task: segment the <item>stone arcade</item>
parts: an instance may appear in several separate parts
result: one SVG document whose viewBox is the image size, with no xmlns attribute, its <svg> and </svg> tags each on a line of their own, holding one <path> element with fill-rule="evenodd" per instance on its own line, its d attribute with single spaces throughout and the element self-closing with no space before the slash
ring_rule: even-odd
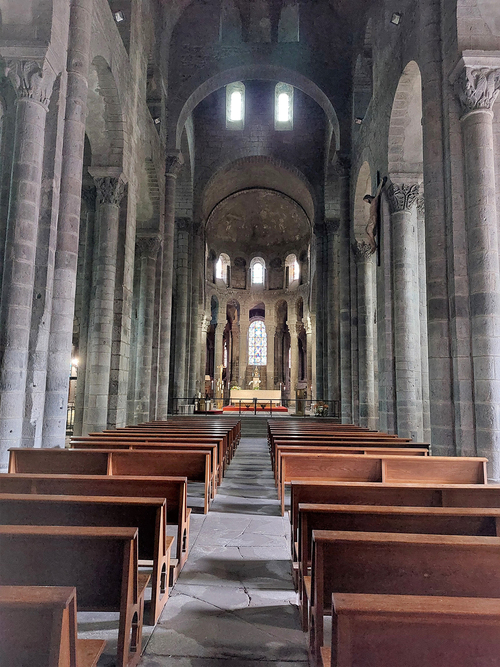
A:
<svg viewBox="0 0 500 667">
<path fill-rule="evenodd" d="M 500 190 L 500 4 L 491 0 L 407 0 L 373 3 L 362 0 L 0 0 L 0 241 L 1 245 L 0 434 L 2 470 L 11 446 L 45 447 L 64 446 L 69 398 L 75 435 L 165 416 L 195 396 L 211 397 L 217 389 L 228 398 L 231 388 L 249 389 L 255 366 L 259 367 L 260 388 L 292 399 L 301 387 L 313 401 L 328 401 L 344 420 L 432 443 L 435 454 L 487 455 L 492 479 L 500 481 L 500 282 L 498 223 Z M 370 196 L 378 192 L 375 228 Z"/>
</svg>

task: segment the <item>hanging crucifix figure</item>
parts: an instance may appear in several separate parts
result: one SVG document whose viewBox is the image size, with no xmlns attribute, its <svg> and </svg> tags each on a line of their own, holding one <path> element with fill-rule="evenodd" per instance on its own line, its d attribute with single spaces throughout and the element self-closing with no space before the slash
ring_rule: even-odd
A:
<svg viewBox="0 0 500 667">
<path fill-rule="evenodd" d="M 387 181 L 387 177 L 384 177 L 380 183 L 375 194 L 376 195 L 367 194 L 363 197 L 363 201 L 367 202 L 370 207 L 368 222 L 365 229 L 368 237 L 368 241 L 373 253 L 377 250 L 377 244 L 375 236 L 378 232 L 379 227 L 380 209 L 380 198 L 381 192 Z"/>
</svg>

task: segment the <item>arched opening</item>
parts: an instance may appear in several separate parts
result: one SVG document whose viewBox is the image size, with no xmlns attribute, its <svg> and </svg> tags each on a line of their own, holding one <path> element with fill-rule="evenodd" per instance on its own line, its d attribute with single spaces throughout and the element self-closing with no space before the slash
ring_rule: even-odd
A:
<svg viewBox="0 0 500 667">
<path fill-rule="evenodd" d="M 297 287 L 300 283 L 300 267 L 299 263 L 295 254 L 289 254 L 285 260 L 285 288 L 292 289 Z"/>
<path fill-rule="evenodd" d="M 261 257 L 253 258 L 250 264 L 251 282 L 251 286 L 264 286 L 265 282 L 265 261 Z"/>
<path fill-rule="evenodd" d="M 218 258 L 215 267 L 215 274 L 216 280 L 222 281 L 226 286 L 230 286 L 230 260 L 229 256 L 225 253 L 221 253 Z"/>
</svg>

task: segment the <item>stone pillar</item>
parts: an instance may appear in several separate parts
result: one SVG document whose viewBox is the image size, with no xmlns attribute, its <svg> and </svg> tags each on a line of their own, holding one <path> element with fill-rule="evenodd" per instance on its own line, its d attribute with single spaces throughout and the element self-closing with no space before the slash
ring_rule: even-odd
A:
<svg viewBox="0 0 500 667">
<path fill-rule="evenodd" d="M 73 431 L 74 435 L 82 435 L 85 388 L 85 380 L 87 361 L 90 306 L 92 283 L 92 270 L 94 247 L 94 231 L 96 196 L 96 186 L 87 184 L 82 190 L 82 198 L 84 203 L 81 214 L 81 225 L 79 241 L 79 274 L 76 294 L 80 312 L 79 325 L 78 365 L 75 401 L 75 414 Z"/>
<path fill-rule="evenodd" d="M 339 305 L 338 254 L 338 234 L 340 227 L 339 220 L 330 219 L 325 222 L 327 234 L 327 258 L 326 265 L 328 281 L 328 309 L 327 332 L 328 366 L 328 400 L 333 401 L 338 400 L 340 396 L 339 387 L 340 380 L 339 367 L 339 338 L 340 332 L 339 327 L 340 303 Z"/>
<path fill-rule="evenodd" d="M 375 310 L 373 285 L 374 279 L 374 270 L 373 251 L 370 245 L 364 241 L 356 243 L 353 247 L 357 265 L 357 276 L 358 298 L 357 310 L 358 314 L 358 350 L 359 372 L 359 418 L 360 426 L 377 429 L 377 407 L 375 403 L 375 365 L 374 332 L 375 328 L 374 319 Z"/>
<path fill-rule="evenodd" d="M 477 64 L 464 57 L 457 85 L 463 113 L 461 120 L 465 159 L 465 182 L 469 288 L 472 346 L 476 440 L 477 455 L 489 458 L 489 477 L 497 483 L 500 479 L 500 278 L 494 147 L 493 126 L 493 105 L 500 90 L 500 63 L 497 57 L 495 65 Z"/>
<path fill-rule="evenodd" d="M 232 376 L 232 380 L 233 384 L 238 384 L 239 380 L 240 370 L 239 372 L 240 362 L 239 356 L 240 354 L 240 325 L 239 321 L 234 320 L 232 323 L 232 370 L 231 368 Z"/>
<path fill-rule="evenodd" d="M 316 394 L 315 357 L 315 315 L 309 315 L 307 319 L 306 329 L 307 343 L 307 374 L 308 396 L 312 401 Z"/>
<path fill-rule="evenodd" d="M 201 341 L 199 328 L 200 310 L 200 285 L 203 274 L 203 267 L 204 263 L 202 230 L 201 226 L 197 228 L 193 228 L 193 244 L 192 279 L 191 321 L 190 334 L 191 338 L 190 347 L 190 358 L 188 388 L 188 396 L 192 397 L 200 391 L 204 397 L 204 386 L 200 382 L 200 347 Z"/>
<path fill-rule="evenodd" d="M 419 189 L 419 184 L 400 184 L 390 183 L 388 193 L 391 216 L 394 293 L 394 322 L 397 426 L 399 436 L 422 442 L 423 436 L 422 400 L 421 389 L 420 329 L 419 316 L 420 303 L 418 277 L 418 244 L 416 206 Z"/>
<path fill-rule="evenodd" d="M 199 327 L 200 344 L 199 347 L 200 352 L 199 361 L 200 387 L 200 391 L 203 398 L 205 395 L 205 381 L 207 357 L 207 335 L 210 324 L 210 320 L 203 314 L 201 317 L 201 321 Z"/>
<path fill-rule="evenodd" d="M 136 354 L 135 392 L 134 409 L 134 424 L 149 421 L 152 371 L 152 355 L 155 297 L 156 262 L 160 244 L 160 238 L 156 235 L 138 235 L 136 242 L 136 257 L 135 261 L 139 263 L 139 294 Z"/>
<path fill-rule="evenodd" d="M 422 193 L 417 200 L 417 216 L 418 226 L 417 230 L 418 238 L 418 266 L 419 288 L 419 313 L 420 335 L 421 380 L 422 394 L 423 441 L 426 442 L 431 442 L 430 402 L 429 383 L 428 335 L 427 318 L 427 294 L 426 271 L 425 242 L 425 205 L 424 196 Z"/>
<path fill-rule="evenodd" d="M 84 434 L 94 431 L 101 431 L 107 427 L 108 405 L 113 331 L 116 266 L 120 204 L 125 191 L 125 181 L 119 169 L 92 169 L 97 191 L 96 227 L 95 231 L 96 249 L 94 262 L 92 299 L 90 313 L 83 428 Z"/>
<path fill-rule="evenodd" d="M 186 362 L 188 346 L 188 329 L 189 321 L 188 302 L 191 283 L 189 273 L 189 244 L 192 222 L 189 218 L 177 218 L 175 222 L 176 226 L 177 240 L 176 246 L 177 250 L 175 259 L 176 263 L 176 285 L 175 306 L 176 310 L 175 333 L 175 360 L 173 365 L 174 373 L 174 380 L 173 397 L 179 399 L 186 398 L 187 385 L 186 368 Z"/>
<path fill-rule="evenodd" d="M 168 413 L 171 332 L 174 247 L 175 215 L 176 183 L 178 174 L 184 162 L 180 151 L 167 154 L 166 161 L 165 210 L 163 245 L 161 301 L 160 326 L 160 344 L 158 380 L 157 408 L 156 412 L 158 421 L 167 419 Z"/>
<path fill-rule="evenodd" d="M 9 251 L 5 256 L 2 290 L 0 329 L 0 437 L 1 441 L 0 470 L 7 466 L 8 447 L 20 446 L 22 435 L 33 293 L 44 145 L 44 134 L 47 112 L 55 74 L 46 61 L 19 60 L 7 62 L 8 75 L 17 93 L 16 122 L 10 193 L 10 203 L 7 224 L 7 245 Z M 65 375 L 69 376 L 69 359 Z"/>
<path fill-rule="evenodd" d="M 221 377 L 221 367 L 223 364 L 223 336 L 226 323 L 226 308 L 224 303 L 224 310 L 219 309 L 218 320 L 215 330 L 214 364 L 214 390 L 216 398 L 222 398 L 222 390 L 220 387 L 219 381 Z"/>
<path fill-rule="evenodd" d="M 291 365 L 290 388 L 290 398 L 295 401 L 298 381 L 299 362 L 298 353 L 298 337 L 303 326 L 302 322 L 295 322 L 289 326 L 291 341 Z"/>
<path fill-rule="evenodd" d="M 351 338 L 351 304 L 350 287 L 351 279 L 350 275 L 351 269 L 350 265 L 351 257 L 349 202 L 349 160 L 345 157 L 340 159 L 337 165 L 337 170 L 339 174 L 340 205 L 339 252 L 339 296 L 340 318 L 339 326 L 340 350 L 341 419 L 344 424 L 353 422 L 352 385 Z"/>
<path fill-rule="evenodd" d="M 274 318 L 274 314 L 266 314 L 265 322 L 267 337 L 267 390 L 275 390 L 275 349 L 274 342 L 276 330 L 276 323 Z"/>
<path fill-rule="evenodd" d="M 239 386 L 243 389 L 248 389 L 246 381 L 246 373 L 248 362 L 248 343 L 249 317 L 248 310 L 242 304 L 240 311 L 240 367 L 239 371 L 240 375 Z"/>
<path fill-rule="evenodd" d="M 53 285 L 53 294 L 50 337 L 49 342 L 43 431 L 43 447 L 64 447 L 66 431 L 66 418 L 69 383 L 68 367 L 71 360 L 75 292 L 76 288 L 82 179 L 90 52 L 93 0 L 73 0 L 71 4 L 67 64 L 67 82 L 61 174 L 59 211 Z"/>
</svg>

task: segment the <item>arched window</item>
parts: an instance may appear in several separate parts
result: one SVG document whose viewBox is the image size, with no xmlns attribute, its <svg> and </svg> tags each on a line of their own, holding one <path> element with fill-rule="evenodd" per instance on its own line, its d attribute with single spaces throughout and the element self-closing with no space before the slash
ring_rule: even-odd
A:
<svg viewBox="0 0 500 667">
<path fill-rule="evenodd" d="M 252 260 L 250 265 L 251 273 L 251 281 L 252 285 L 264 285 L 265 271 L 265 261 L 261 258 L 257 257 Z"/>
<path fill-rule="evenodd" d="M 285 83 L 278 83 L 275 88 L 275 130 L 293 130 L 293 86 Z"/>
<path fill-rule="evenodd" d="M 224 253 L 221 253 L 216 263 L 215 269 L 215 273 L 216 279 L 221 280 L 227 285 L 229 284 L 230 274 L 229 276 L 230 268 L 230 259 L 228 255 Z"/>
<path fill-rule="evenodd" d="M 267 364 L 267 335 L 265 325 L 262 320 L 256 320 L 251 323 L 249 328 L 248 351 L 249 365 L 264 366 Z"/>
<path fill-rule="evenodd" d="M 234 82 L 226 86 L 226 129 L 242 130 L 244 126 L 245 104 L 245 85 L 241 82 Z"/>
<path fill-rule="evenodd" d="M 299 264 L 297 258 L 295 254 L 291 254 L 286 257 L 285 263 L 285 283 L 286 287 L 287 287 L 294 283 L 299 281 L 300 275 L 300 269 Z"/>
</svg>

